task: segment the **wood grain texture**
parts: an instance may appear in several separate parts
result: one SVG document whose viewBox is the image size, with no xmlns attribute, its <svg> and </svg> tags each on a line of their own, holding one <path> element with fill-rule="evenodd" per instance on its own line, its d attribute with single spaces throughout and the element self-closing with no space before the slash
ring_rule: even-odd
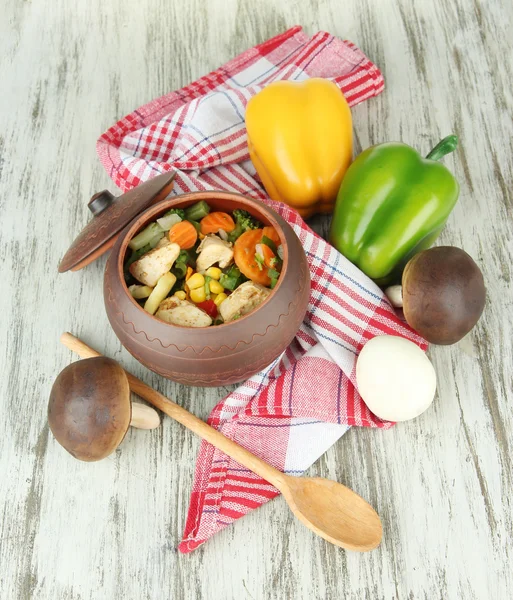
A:
<svg viewBox="0 0 513 600">
<path fill-rule="evenodd" d="M 126 377 L 131 390 L 149 403 L 246 468 L 266 480 L 280 491 L 294 516 L 307 527 L 323 538 L 340 547 L 359 552 L 365 552 L 375 548 L 380 544 L 382 537 L 382 527 L 379 516 L 369 504 L 351 490 L 335 481 L 317 477 L 299 477 L 285 474 L 235 442 L 176 403 L 125 370 Z M 112 362 L 101 355 L 78 338 L 66 332 L 60 338 L 63 344 L 83 359 L 98 358 Z M 82 360 L 65 368 L 64 373 L 71 369 L 84 366 L 87 361 Z M 54 433 L 56 420 L 49 417 L 50 428 Z M 54 398 L 55 383 L 51 393 Z M 70 450 L 70 446 L 63 443 L 64 447 Z M 65 435 L 69 429 L 64 429 Z"/>
<path fill-rule="evenodd" d="M 335 598 L 362 599 L 508 599 L 513 588 L 512 347 L 513 178 L 512 3 L 503 1 L 315 0 L 191 0 L 54 2 L 0 0 L 0 267 L 3 289 L 0 298 L 0 598 L 10 600 L 185 598 L 194 600 Z M 81 464 L 62 450 L 48 432 L 45 407 L 54 376 L 73 358 L 58 342 L 60 333 L 70 330 L 203 419 L 227 389 L 191 389 L 168 382 L 146 370 L 123 350 L 108 325 L 102 298 L 103 258 L 80 273 L 57 276 L 58 261 L 88 218 L 86 203 L 91 193 L 112 186 L 95 155 L 95 139 L 120 116 L 151 99 L 187 83 L 249 47 L 299 22 L 311 33 L 324 29 L 355 42 L 384 70 L 386 92 L 353 110 L 357 150 L 385 140 L 403 140 L 425 153 L 441 136 L 453 131 L 462 139 L 458 153 L 445 161 L 461 181 L 461 197 L 440 242 L 462 246 L 483 269 L 489 295 L 483 318 L 464 346 L 431 349 L 439 380 L 438 397 L 433 408 L 420 418 L 386 431 L 352 430 L 310 470 L 310 474 L 337 479 L 375 505 L 384 523 L 384 540 L 379 550 L 363 555 L 347 553 L 324 542 L 293 520 L 281 497 L 238 522 L 187 557 L 175 552 L 184 526 L 199 440 L 168 418 L 156 431 L 131 431 L 116 453 L 101 463 Z"/>
</svg>

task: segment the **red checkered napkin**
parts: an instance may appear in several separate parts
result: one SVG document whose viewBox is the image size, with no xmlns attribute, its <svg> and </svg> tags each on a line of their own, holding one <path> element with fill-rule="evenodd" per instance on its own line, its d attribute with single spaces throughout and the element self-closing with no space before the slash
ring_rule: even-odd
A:
<svg viewBox="0 0 513 600">
<path fill-rule="evenodd" d="M 184 88 L 151 102 L 125 117 L 100 137 L 97 147 L 101 161 L 116 184 L 125 191 L 163 172 L 176 171 L 174 194 L 198 190 L 223 189 L 241 193 L 260 199 L 278 211 L 291 225 L 301 240 L 309 262 L 312 285 L 308 312 L 294 341 L 281 357 L 220 402 L 211 413 L 209 423 L 277 468 L 288 473 L 300 474 L 353 425 L 387 428 L 393 424 L 377 419 L 367 408 L 355 388 L 355 361 L 364 343 L 376 335 L 388 334 L 404 336 L 425 349 L 426 343 L 398 319 L 379 288 L 332 247 L 311 230 L 293 209 L 268 199 L 249 160 L 244 121 L 247 100 L 269 82 L 281 79 L 301 80 L 310 77 L 328 77 L 339 85 L 349 103 L 353 105 L 381 92 L 385 84 L 380 71 L 353 45 L 322 31 L 310 38 L 296 27 L 246 52 L 215 71 Z M 278 494 L 275 488 L 203 441 L 200 448 L 186 527 L 179 551 L 190 552 L 217 532 Z"/>
</svg>

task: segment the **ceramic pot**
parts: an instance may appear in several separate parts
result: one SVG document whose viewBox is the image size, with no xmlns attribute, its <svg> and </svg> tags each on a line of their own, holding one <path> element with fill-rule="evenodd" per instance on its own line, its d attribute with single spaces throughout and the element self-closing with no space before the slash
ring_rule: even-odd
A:
<svg viewBox="0 0 513 600">
<path fill-rule="evenodd" d="M 140 362 L 158 374 L 180 383 L 195 386 L 219 386 L 241 382 L 266 367 L 282 353 L 293 339 L 305 315 L 310 293 L 310 277 L 305 253 L 297 236 L 285 220 L 261 202 L 233 193 L 211 191 L 186 194 L 162 201 L 146 210 L 133 220 L 118 237 L 107 263 L 104 280 L 104 295 L 107 314 L 115 333 L 127 350 Z M 277 285 L 265 302 L 252 312 L 233 322 L 206 328 L 187 328 L 166 323 L 145 312 L 129 293 L 123 277 L 123 263 L 129 242 L 139 231 L 171 208 L 184 208 L 201 200 L 207 201 L 213 210 L 230 212 L 237 208 L 242 208 L 266 225 L 273 225 L 281 238 L 284 251 L 282 272 Z"/>
</svg>

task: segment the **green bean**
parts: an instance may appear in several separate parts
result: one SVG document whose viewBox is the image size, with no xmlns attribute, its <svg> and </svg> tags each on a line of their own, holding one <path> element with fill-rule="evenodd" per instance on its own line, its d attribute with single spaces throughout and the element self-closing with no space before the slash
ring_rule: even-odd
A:
<svg viewBox="0 0 513 600">
<path fill-rule="evenodd" d="M 132 250 L 138 250 L 144 246 L 150 243 L 158 234 L 163 233 L 163 231 L 159 224 L 154 221 L 138 234 L 130 241 L 129 246 Z"/>
<path fill-rule="evenodd" d="M 175 263 L 172 269 L 173 274 L 175 275 L 177 279 L 182 279 L 185 277 L 187 270 L 187 266 L 185 262 L 175 262 Z"/>
<path fill-rule="evenodd" d="M 232 291 L 238 286 L 239 282 L 239 278 L 237 277 L 230 276 L 223 273 L 220 277 L 219 281 L 220 283 L 224 288 Z"/>
<path fill-rule="evenodd" d="M 204 283 L 205 295 L 206 299 L 210 299 L 210 281 L 213 279 L 209 276 L 205 275 L 205 285 Z"/>
<path fill-rule="evenodd" d="M 162 231 L 162 233 L 158 233 L 155 237 L 151 239 L 148 245 L 150 246 L 150 249 L 154 249 L 160 241 L 164 236 L 165 235 Z"/>
<path fill-rule="evenodd" d="M 210 206 L 203 200 L 185 209 L 186 219 L 192 221 L 198 221 L 205 217 L 210 211 Z"/>
<path fill-rule="evenodd" d="M 188 252 L 189 251 L 181 249 L 178 258 L 175 260 L 178 262 L 187 262 L 188 256 Z"/>
<path fill-rule="evenodd" d="M 271 281 L 270 286 L 271 290 L 272 289 L 276 286 L 280 273 L 271 267 L 268 271 L 268 275 Z"/>
<path fill-rule="evenodd" d="M 190 222 L 195 228 L 198 234 L 201 232 L 201 227 L 199 222 L 192 220 Z"/>
<path fill-rule="evenodd" d="M 267 245 L 273 252 L 275 254 L 277 253 L 277 249 L 276 245 L 273 240 L 264 235 L 262 238 L 260 243 Z"/>
<path fill-rule="evenodd" d="M 241 225 L 240 224 L 236 224 L 235 229 L 231 231 L 228 235 L 228 241 L 233 243 L 237 240 L 244 231 Z"/>
<path fill-rule="evenodd" d="M 241 273 L 238 267 L 234 264 L 233 264 L 226 270 L 226 274 L 233 277 L 240 277 L 241 275 Z"/>
</svg>

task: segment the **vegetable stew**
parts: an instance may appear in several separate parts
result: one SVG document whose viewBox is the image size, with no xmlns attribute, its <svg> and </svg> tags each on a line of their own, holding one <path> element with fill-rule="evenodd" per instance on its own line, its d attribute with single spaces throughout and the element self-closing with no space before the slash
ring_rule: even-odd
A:
<svg viewBox="0 0 513 600">
<path fill-rule="evenodd" d="M 131 240 L 124 265 L 124 276 L 130 294 L 147 312 L 168 323 L 191 327 L 206 327 L 234 321 L 252 311 L 267 298 L 278 281 L 284 261 L 280 238 L 276 230 L 259 222 L 245 210 L 236 209 L 231 212 L 213 211 L 207 202 L 202 201 L 184 209 L 172 209 L 146 227 Z"/>
</svg>

